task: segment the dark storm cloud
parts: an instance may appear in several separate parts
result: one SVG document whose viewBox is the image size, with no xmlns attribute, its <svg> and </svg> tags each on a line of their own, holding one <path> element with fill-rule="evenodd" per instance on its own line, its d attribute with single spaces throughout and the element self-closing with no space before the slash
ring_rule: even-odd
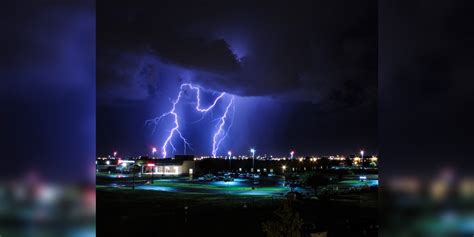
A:
<svg viewBox="0 0 474 237">
<path fill-rule="evenodd" d="M 0 62 L 0 74 L 3 82 L 0 88 L 0 105 L 2 117 L 0 140 L 0 148 L 5 159 L 1 171 L 3 177 L 14 177 L 18 178 L 26 173 L 33 172 L 43 178 L 48 179 L 61 178 L 60 182 L 79 181 L 93 181 L 93 164 L 95 149 L 95 21 L 94 2 L 88 0 L 82 1 L 11 1 L 2 5 L 0 12 L 2 16 L 0 23 L 2 31 Z"/>
<path fill-rule="evenodd" d="M 123 89 L 132 84 L 131 88 L 138 88 L 142 92 L 120 93 L 130 95 L 142 94 L 141 98 L 152 95 L 161 89 L 160 80 L 171 80 L 162 78 L 153 72 L 174 70 L 184 72 L 190 78 L 176 77 L 171 79 L 190 80 L 213 90 L 224 91 L 243 96 L 272 96 L 290 99 L 334 104 L 342 106 L 352 106 L 373 101 L 376 94 L 377 81 L 376 77 L 377 57 L 376 28 L 377 6 L 371 1 L 344 2 L 344 6 L 337 1 L 321 2 L 304 1 L 295 3 L 283 2 L 239 2 L 230 7 L 219 2 L 186 2 L 165 2 L 136 5 L 128 3 L 117 3 L 112 6 L 98 3 L 98 10 L 106 14 L 98 24 L 98 80 L 99 92 L 116 87 L 119 83 Z M 159 62 L 139 63 L 141 57 L 147 57 L 151 55 Z M 136 54 L 135 60 L 123 55 Z"/>
<path fill-rule="evenodd" d="M 467 25 L 474 21 L 471 9 L 461 1 L 405 1 L 384 1 L 381 8 L 380 48 L 381 52 L 380 75 L 379 119 L 380 123 L 380 142 L 384 159 L 384 176 L 400 173 L 413 173 L 430 177 L 442 167 L 456 167 L 470 173 L 473 164 L 470 160 L 472 151 L 473 117 L 468 108 L 472 108 L 474 102 L 473 93 L 472 69 L 474 65 L 473 54 L 474 29 Z"/>
</svg>

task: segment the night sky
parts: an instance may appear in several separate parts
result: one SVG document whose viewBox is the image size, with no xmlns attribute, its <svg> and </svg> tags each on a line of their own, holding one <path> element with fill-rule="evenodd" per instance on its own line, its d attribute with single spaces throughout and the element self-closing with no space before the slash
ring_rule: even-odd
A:
<svg viewBox="0 0 474 237">
<path fill-rule="evenodd" d="M 383 160 L 380 164 L 382 178 L 400 174 L 418 175 L 430 178 L 447 169 L 459 174 L 471 175 L 474 168 L 473 155 L 474 128 L 472 108 L 474 108 L 474 83 L 473 79 L 474 57 L 474 29 L 471 25 L 474 21 L 473 6 L 470 1 L 381 1 L 379 16 L 379 86 L 379 152 Z"/>
<path fill-rule="evenodd" d="M 369 154 L 377 152 L 377 3 L 373 1 L 306 1 L 272 1 L 256 3 L 252 1 L 227 2 L 223 1 L 164 1 L 145 3 L 100 1 L 97 5 L 97 156 L 110 155 L 115 149 L 123 156 L 151 154 L 151 147 L 156 146 L 159 150 L 172 126 L 170 119 L 161 121 L 154 132 L 145 122 L 171 109 L 171 101 L 175 99 L 181 83 L 191 83 L 203 89 L 204 104 L 209 104 L 221 91 L 235 96 L 235 111 L 232 126 L 217 155 L 225 155 L 229 149 L 236 154 L 248 154 L 249 148 L 254 147 L 258 154 L 287 155 L 293 148 L 298 155 L 354 154 L 363 147 Z M 196 104 L 189 90 L 184 100 L 177 105 L 182 133 L 192 145 L 191 154 L 206 155 L 211 154 L 212 138 L 218 118 L 222 113 L 227 102 L 220 103 L 198 123 L 201 115 L 191 108 Z M 169 154 L 183 154 L 183 144 L 175 139 L 176 153 Z"/>
<path fill-rule="evenodd" d="M 0 149 L 2 158 L 1 177 L 5 179 L 13 178 L 21 179 L 27 176 L 34 176 L 47 180 L 56 180 L 61 182 L 78 181 L 95 181 L 95 93 L 96 84 L 95 77 L 95 21 L 94 2 L 89 0 L 68 2 L 50 1 L 15 1 L 3 3 L 0 12 L 2 19 L 0 23 L 1 34 L 0 73 L 1 82 L 0 91 Z"/>
</svg>

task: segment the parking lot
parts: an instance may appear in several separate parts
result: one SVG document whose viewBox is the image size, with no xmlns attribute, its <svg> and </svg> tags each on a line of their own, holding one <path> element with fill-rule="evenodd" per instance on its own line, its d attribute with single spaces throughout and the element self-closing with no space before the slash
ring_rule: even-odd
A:
<svg viewBox="0 0 474 237">
<path fill-rule="evenodd" d="M 176 177 L 174 178 L 154 178 L 153 183 L 149 180 L 139 179 L 135 180 L 135 189 L 144 190 L 151 190 L 173 192 L 200 193 L 206 193 L 234 195 L 259 195 L 264 196 L 283 195 L 289 190 L 284 185 L 283 177 L 261 177 L 257 179 L 247 178 L 233 178 L 228 180 L 224 180 L 219 178 L 209 179 L 192 179 L 188 177 Z M 128 176 L 116 177 L 114 176 L 107 179 L 108 182 L 98 181 L 98 186 L 102 186 L 122 188 L 131 186 L 132 182 Z"/>
</svg>

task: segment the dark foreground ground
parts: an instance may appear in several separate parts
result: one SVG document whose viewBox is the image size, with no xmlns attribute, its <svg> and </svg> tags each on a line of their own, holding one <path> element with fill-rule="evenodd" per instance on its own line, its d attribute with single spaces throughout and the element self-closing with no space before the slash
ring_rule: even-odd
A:
<svg viewBox="0 0 474 237">
<path fill-rule="evenodd" d="M 258 236 L 265 236 L 262 230 L 262 223 L 274 217 L 274 212 L 286 199 L 275 196 L 242 196 L 219 194 L 185 193 L 144 190 L 133 190 L 126 188 L 97 187 L 97 236 Z M 328 231 L 328 236 L 377 236 L 378 231 L 377 204 L 377 191 L 367 191 L 362 193 L 338 195 L 326 201 L 305 199 L 293 201 L 291 205 L 299 214 L 305 223 L 303 233 L 313 232 L 317 230 L 323 230 Z"/>
</svg>

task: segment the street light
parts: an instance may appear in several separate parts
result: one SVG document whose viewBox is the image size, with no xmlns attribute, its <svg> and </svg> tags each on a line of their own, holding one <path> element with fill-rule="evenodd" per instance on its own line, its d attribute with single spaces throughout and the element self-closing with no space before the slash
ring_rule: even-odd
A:
<svg viewBox="0 0 474 237">
<path fill-rule="evenodd" d="M 290 153 L 290 157 L 292 160 L 295 152 L 292 150 Z"/>
<path fill-rule="evenodd" d="M 113 156 L 116 157 L 117 153 L 117 151 L 114 151 Z"/>
<path fill-rule="evenodd" d="M 252 172 L 254 172 L 254 162 L 255 154 L 256 150 L 252 148 L 251 147 L 250 151 L 252 154 L 252 159 L 253 157 L 252 164 Z"/>
<path fill-rule="evenodd" d="M 231 151 L 227 151 L 229 152 L 227 153 L 229 157 L 229 171 L 231 171 L 231 162 L 232 152 Z"/>
<path fill-rule="evenodd" d="M 157 150 L 154 146 L 152 149 L 152 156 L 154 159 L 154 154 L 155 154 Z"/>
<path fill-rule="evenodd" d="M 254 164 L 255 154 L 256 150 L 253 148 L 251 148 L 250 151 L 252 154 L 252 174 L 253 182 L 255 185 L 255 171 Z M 251 188 L 254 189 L 254 187 Z"/>
<path fill-rule="evenodd" d="M 363 168 L 364 164 L 364 150 L 362 150 L 360 151 L 361 157 L 361 162 L 362 160 L 361 168 Z"/>
</svg>

